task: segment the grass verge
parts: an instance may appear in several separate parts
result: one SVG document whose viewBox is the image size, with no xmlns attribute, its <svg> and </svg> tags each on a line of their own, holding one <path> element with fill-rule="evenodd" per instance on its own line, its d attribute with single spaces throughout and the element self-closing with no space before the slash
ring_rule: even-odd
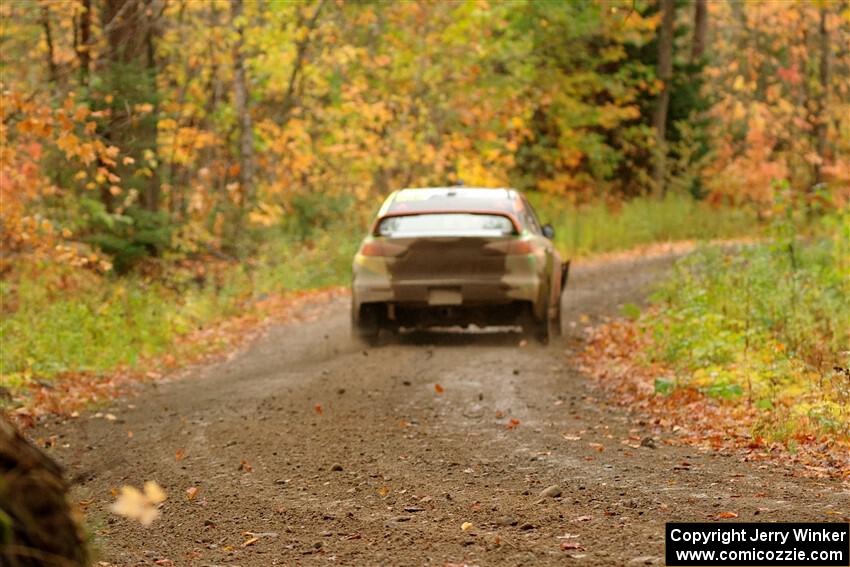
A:
<svg viewBox="0 0 850 567">
<path fill-rule="evenodd" d="M 777 453 L 803 462 L 814 472 L 830 471 L 850 478 L 850 259 L 850 212 L 823 217 L 808 236 L 801 237 L 799 228 L 784 220 L 774 223 L 770 241 L 735 249 L 705 248 L 679 262 L 672 278 L 654 294 L 652 306 L 642 313 L 636 306 L 627 306 L 624 318 L 595 330 L 583 360 L 590 371 L 615 391 L 623 402 L 654 415 L 660 424 L 673 427 L 683 441 L 717 447 L 734 447 L 755 454 Z"/>
</svg>

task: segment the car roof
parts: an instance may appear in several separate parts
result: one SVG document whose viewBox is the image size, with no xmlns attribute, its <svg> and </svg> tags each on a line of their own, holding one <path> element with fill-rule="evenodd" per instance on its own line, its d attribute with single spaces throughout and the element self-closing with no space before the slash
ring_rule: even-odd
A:
<svg viewBox="0 0 850 567">
<path fill-rule="evenodd" d="M 460 187 L 433 187 L 429 188 L 406 188 L 393 192 L 385 201 L 379 212 L 379 217 L 392 213 L 413 213 L 418 211 L 429 212 L 442 211 L 451 212 L 474 211 L 513 212 L 522 207 L 519 203 L 520 193 L 514 189 L 506 188 Z"/>
</svg>

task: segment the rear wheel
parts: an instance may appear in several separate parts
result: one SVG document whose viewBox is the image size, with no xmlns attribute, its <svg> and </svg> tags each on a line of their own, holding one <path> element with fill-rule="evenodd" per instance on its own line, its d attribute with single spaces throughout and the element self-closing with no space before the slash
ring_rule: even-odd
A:
<svg viewBox="0 0 850 567">
<path fill-rule="evenodd" d="M 559 335 L 559 329 L 560 323 L 558 319 L 552 317 L 547 310 L 545 321 L 539 322 L 538 325 L 538 331 L 537 338 L 540 343 L 545 345 L 550 343 L 551 340 Z"/>
<path fill-rule="evenodd" d="M 379 306 L 372 304 L 360 305 L 359 312 L 355 317 L 354 306 L 352 309 L 352 336 L 361 342 L 371 346 L 377 343 L 380 332 Z"/>
<path fill-rule="evenodd" d="M 557 310 L 555 318 L 553 322 L 554 330 L 554 335 L 559 337 L 563 335 L 562 320 L 562 312 L 560 300 L 560 297 L 559 297 Z"/>
<path fill-rule="evenodd" d="M 551 337 L 556 336 L 556 323 L 549 314 L 548 308 L 544 308 L 545 320 L 538 319 L 534 314 L 533 304 L 529 304 L 523 314 L 521 324 L 524 334 L 531 336 L 542 344 L 548 344 Z"/>
</svg>

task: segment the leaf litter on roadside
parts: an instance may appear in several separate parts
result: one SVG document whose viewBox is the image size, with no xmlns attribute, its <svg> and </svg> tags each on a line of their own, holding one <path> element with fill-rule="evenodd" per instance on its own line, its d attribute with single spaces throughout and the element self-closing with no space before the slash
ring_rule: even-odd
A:
<svg viewBox="0 0 850 567">
<path fill-rule="evenodd" d="M 741 461 L 748 462 L 778 461 L 800 465 L 801 473 L 810 476 L 850 479 L 850 439 L 829 439 L 809 434 L 793 435 L 792 446 L 777 441 L 769 441 L 752 433 L 759 421 L 759 408 L 754 404 L 735 404 L 725 399 L 712 397 L 694 387 L 681 386 L 667 390 L 667 385 L 673 381 L 661 378 L 676 375 L 672 369 L 657 361 L 647 362 L 645 354 L 653 349 L 652 334 L 643 329 L 638 321 L 618 319 L 589 329 L 586 347 L 579 357 L 580 368 L 592 377 L 622 405 L 651 416 L 653 426 L 667 430 L 676 436 L 663 442 L 672 445 L 682 444 L 696 446 L 704 450 L 737 450 Z M 650 436 L 628 445 L 636 449 L 656 448 L 658 444 Z M 659 394 L 659 382 L 665 391 Z"/>
</svg>

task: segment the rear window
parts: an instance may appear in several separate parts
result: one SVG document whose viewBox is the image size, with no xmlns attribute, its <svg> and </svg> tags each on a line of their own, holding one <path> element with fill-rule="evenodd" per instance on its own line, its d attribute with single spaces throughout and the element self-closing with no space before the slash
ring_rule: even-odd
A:
<svg viewBox="0 0 850 567">
<path fill-rule="evenodd" d="M 381 236 L 396 237 L 441 236 L 506 236 L 514 233 L 514 226 L 511 220 L 507 217 L 499 215 L 458 213 L 430 213 L 426 214 L 409 215 L 388 217 L 380 221 L 377 231 Z"/>
</svg>

